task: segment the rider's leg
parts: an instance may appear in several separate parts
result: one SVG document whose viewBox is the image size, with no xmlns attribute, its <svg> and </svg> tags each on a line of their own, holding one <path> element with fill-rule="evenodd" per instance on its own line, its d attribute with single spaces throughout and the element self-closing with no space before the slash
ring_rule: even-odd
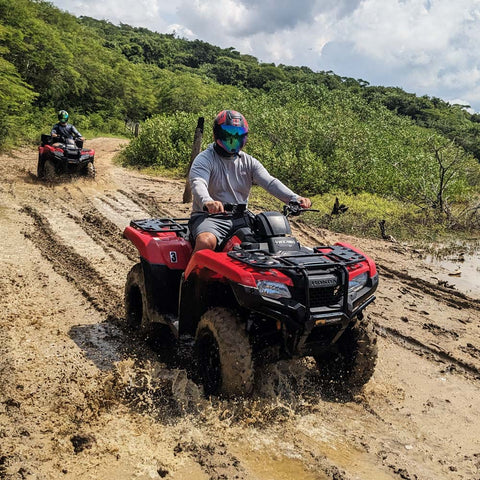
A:
<svg viewBox="0 0 480 480">
<path fill-rule="evenodd" d="M 194 253 L 199 250 L 206 249 L 214 250 L 217 244 L 217 239 L 215 235 L 209 232 L 202 232 L 196 237 L 195 242 L 195 246 L 193 252 Z"/>
</svg>

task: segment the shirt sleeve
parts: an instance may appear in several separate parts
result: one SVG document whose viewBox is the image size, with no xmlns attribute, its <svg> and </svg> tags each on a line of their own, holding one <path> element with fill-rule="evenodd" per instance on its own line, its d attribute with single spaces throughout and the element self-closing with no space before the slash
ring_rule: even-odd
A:
<svg viewBox="0 0 480 480">
<path fill-rule="evenodd" d="M 292 201 L 297 201 L 300 197 L 286 186 L 279 180 L 271 175 L 261 163 L 256 159 L 252 157 L 252 165 L 253 183 L 260 186 L 277 198 L 285 203 L 288 203 Z"/>
<path fill-rule="evenodd" d="M 208 202 L 213 200 L 208 191 L 208 187 L 211 171 L 211 161 L 202 151 L 193 161 L 189 174 L 189 180 L 192 193 L 194 198 L 203 205 Z"/>
<path fill-rule="evenodd" d="M 78 130 L 77 130 L 75 126 L 71 125 L 71 132 L 75 135 L 73 136 L 80 137 L 82 136 Z"/>
</svg>

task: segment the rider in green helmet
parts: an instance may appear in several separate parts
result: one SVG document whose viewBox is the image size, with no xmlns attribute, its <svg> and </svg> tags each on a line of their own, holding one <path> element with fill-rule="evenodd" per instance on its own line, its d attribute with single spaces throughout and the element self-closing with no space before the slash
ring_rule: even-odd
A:
<svg viewBox="0 0 480 480">
<path fill-rule="evenodd" d="M 76 139 L 78 138 L 83 141 L 84 137 L 80 133 L 73 125 L 68 123 L 69 113 L 63 109 L 58 112 L 58 122 L 52 128 L 51 135 L 53 138 L 58 137 L 62 137 L 66 139 L 71 138 Z"/>
</svg>

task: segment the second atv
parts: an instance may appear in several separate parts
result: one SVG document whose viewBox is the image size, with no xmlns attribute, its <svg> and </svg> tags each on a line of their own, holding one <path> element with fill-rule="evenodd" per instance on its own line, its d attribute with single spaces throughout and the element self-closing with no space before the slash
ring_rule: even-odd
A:
<svg viewBox="0 0 480 480">
<path fill-rule="evenodd" d="M 66 174 L 78 174 L 86 176 L 90 178 L 95 178 L 95 168 L 94 161 L 95 151 L 92 149 L 83 149 L 83 140 L 70 138 L 58 137 L 42 134 L 41 137 L 41 144 L 38 148 L 39 152 L 37 170 L 37 177 L 49 181 L 53 181 L 57 175 Z"/>
<path fill-rule="evenodd" d="M 292 236 L 288 216 L 302 214 L 300 204 L 285 205 L 284 212 L 263 212 L 255 215 L 242 206 L 233 206 L 230 214 L 239 228 L 215 251 L 201 250 L 192 255 L 192 246 L 186 219 L 161 218 L 134 221 L 124 230 L 124 236 L 133 242 L 140 254 L 140 260 L 128 274 L 125 290 L 126 320 L 131 327 L 146 329 L 160 341 L 173 346 L 178 339 L 193 338 L 195 363 L 206 394 L 247 395 L 253 391 L 255 364 L 311 355 L 315 359 L 323 386 L 336 395 L 351 395 L 359 392 L 373 374 L 377 355 L 376 336 L 363 311 L 373 300 L 379 280 L 375 264 L 368 256 L 346 243 L 310 248 L 303 246 Z"/>
</svg>

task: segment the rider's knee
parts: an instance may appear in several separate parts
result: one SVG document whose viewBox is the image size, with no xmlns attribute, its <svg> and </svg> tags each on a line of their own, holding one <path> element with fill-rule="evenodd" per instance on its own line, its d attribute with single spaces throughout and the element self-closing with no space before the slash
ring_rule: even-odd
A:
<svg viewBox="0 0 480 480">
<path fill-rule="evenodd" d="M 216 236 L 209 232 L 205 232 L 200 234 L 196 237 L 195 244 L 195 251 L 206 249 L 214 250 L 216 246 L 217 242 Z"/>
</svg>

